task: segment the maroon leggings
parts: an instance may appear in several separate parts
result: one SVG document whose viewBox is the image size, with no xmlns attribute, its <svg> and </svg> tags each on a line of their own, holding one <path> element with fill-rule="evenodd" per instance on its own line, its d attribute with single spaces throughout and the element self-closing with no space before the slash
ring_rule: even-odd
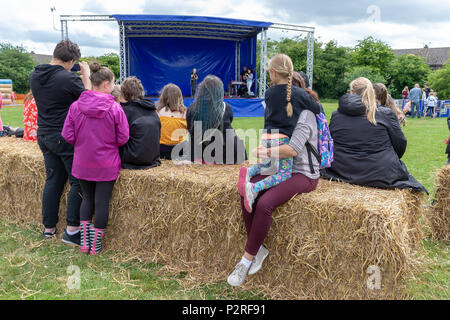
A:
<svg viewBox="0 0 450 320">
<path fill-rule="evenodd" d="M 245 251 L 252 255 L 256 255 L 260 247 L 267 236 L 272 223 L 272 213 L 275 209 L 288 201 L 297 194 L 307 193 L 316 189 L 318 183 L 318 179 L 311 179 L 299 173 L 294 173 L 291 178 L 272 188 L 260 192 L 253 206 L 253 213 L 248 213 L 244 205 L 243 199 L 241 196 L 241 205 L 248 238 Z M 258 175 L 251 179 L 252 183 L 262 180 L 268 176 Z"/>
</svg>

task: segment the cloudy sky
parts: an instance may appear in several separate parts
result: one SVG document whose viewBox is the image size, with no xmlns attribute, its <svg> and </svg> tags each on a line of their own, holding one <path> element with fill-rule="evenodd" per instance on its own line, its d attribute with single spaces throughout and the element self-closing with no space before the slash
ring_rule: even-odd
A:
<svg viewBox="0 0 450 320">
<path fill-rule="evenodd" d="M 301 0 L 165 0 L 110 0 L 106 1 L 92 0 L 67 1 L 63 0 L 42 0 L 36 1 L 14 0 L 0 0 L 0 40 L 23 46 L 28 50 L 43 54 L 51 54 L 55 45 L 61 38 L 59 15 L 96 14 L 155 14 L 188 15 L 222 17 L 283 23 L 311 26 L 316 28 L 315 36 L 322 41 L 336 40 L 341 46 L 352 46 L 359 40 L 371 35 L 386 42 L 394 48 L 419 48 L 427 44 L 432 47 L 450 46 L 450 1 L 434 0 L 411 0 L 403 1 L 392 0 L 370 1 L 326 0 L 307 1 Z M 83 55 L 98 55 L 109 52 L 118 52 L 118 27 L 116 22 L 68 22 L 69 37 L 80 45 Z M 278 39 L 282 36 L 291 37 L 297 35 L 292 32 L 282 33 L 273 31 L 268 33 L 271 39 Z M 56 8 L 55 15 L 50 11 L 52 7 Z"/>
</svg>

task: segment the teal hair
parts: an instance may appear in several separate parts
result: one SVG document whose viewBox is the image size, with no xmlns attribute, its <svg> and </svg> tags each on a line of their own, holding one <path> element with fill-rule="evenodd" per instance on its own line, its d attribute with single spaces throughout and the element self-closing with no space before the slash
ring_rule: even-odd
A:
<svg viewBox="0 0 450 320">
<path fill-rule="evenodd" d="M 210 129 L 217 129 L 223 132 L 223 123 L 224 105 L 223 101 L 224 95 L 224 89 L 223 82 L 217 77 L 213 75 L 208 75 L 199 86 L 195 96 L 194 103 L 189 107 L 191 115 L 191 121 L 189 131 L 194 133 L 194 126 L 196 121 L 202 121 L 202 142 L 211 138 L 211 136 L 205 137 L 205 132 Z"/>
</svg>

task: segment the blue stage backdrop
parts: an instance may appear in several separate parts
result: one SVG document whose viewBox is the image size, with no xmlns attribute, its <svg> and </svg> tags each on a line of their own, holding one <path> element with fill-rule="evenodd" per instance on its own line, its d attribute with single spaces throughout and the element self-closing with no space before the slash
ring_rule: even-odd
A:
<svg viewBox="0 0 450 320">
<path fill-rule="evenodd" d="M 198 84 L 209 74 L 217 75 L 224 83 L 225 89 L 234 77 L 235 63 L 235 42 L 223 40 L 190 38 L 129 38 L 129 44 L 130 74 L 134 75 L 141 80 L 146 91 L 146 95 L 151 96 L 159 95 L 160 91 L 167 83 L 171 82 L 179 86 L 185 96 L 190 96 L 190 74 L 195 66 L 199 75 Z"/>
<path fill-rule="evenodd" d="M 154 96 L 158 95 L 163 86 L 171 82 L 179 86 L 185 96 L 190 96 L 190 74 L 193 68 L 197 68 L 199 76 L 198 85 L 209 73 L 218 76 L 224 83 L 224 88 L 227 92 L 231 80 L 239 80 L 236 71 L 246 66 L 254 70 L 256 66 L 257 34 L 271 26 L 272 22 L 267 22 L 196 16 L 140 15 L 114 15 L 123 31 L 123 59 L 124 77 L 131 75 L 137 76 L 143 83 L 147 96 Z M 255 73 L 255 79 L 259 76 Z"/>
</svg>

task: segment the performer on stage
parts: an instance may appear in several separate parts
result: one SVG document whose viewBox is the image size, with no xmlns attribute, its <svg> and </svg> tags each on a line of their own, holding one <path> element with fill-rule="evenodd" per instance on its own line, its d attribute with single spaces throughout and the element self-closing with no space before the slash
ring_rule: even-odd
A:
<svg viewBox="0 0 450 320">
<path fill-rule="evenodd" d="M 198 77 L 197 70 L 198 69 L 194 68 L 190 75 L 190 79 L 191 93 L 192 98 L 195 95 L 197 84 Z"/>
</svg>

